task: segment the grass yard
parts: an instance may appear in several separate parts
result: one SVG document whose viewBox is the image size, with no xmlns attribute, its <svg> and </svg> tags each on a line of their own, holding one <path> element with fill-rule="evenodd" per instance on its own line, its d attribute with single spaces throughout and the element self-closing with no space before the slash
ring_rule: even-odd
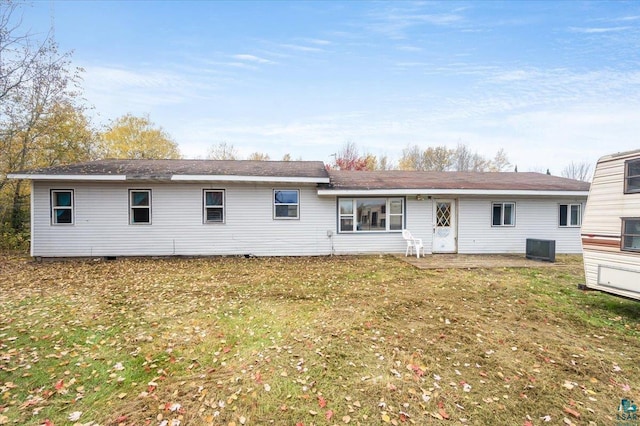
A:
<svg viewBox="0 0 640 426">
<path fill-rule="evenodd" d="M 578 291 L 577 284 L 584 282 L 581 257 L 559 256 L 559 267 L 528 269 L 417 270 L 396 257 L 137 259 L 35 263 L 26 257 L 0 256 L 0 424 L 52 425 L 250 425 L 409 424 L 540 425 L 544 424 L 609 425 L 620 423 L 618 409 L 622 398 L 640 401 L 640 303 L 599 293 Z"/>
</svg>

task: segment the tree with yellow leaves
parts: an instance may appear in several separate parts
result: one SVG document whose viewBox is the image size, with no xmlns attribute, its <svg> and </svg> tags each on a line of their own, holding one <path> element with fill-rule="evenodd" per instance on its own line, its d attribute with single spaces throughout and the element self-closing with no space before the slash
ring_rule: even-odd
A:
<svg viewBox="0 0 640 426">
<path fill-rule="evenodd" d="M 127 114 L 113 121 L 106 131 L 100 135 L 98 143 L 98 158 L 132 159 L 180 159 L 181 155 L 177 146 L 168 133 L 151 121 L 148 116 L 138 117 L 131 114 Z"/>
</svg>

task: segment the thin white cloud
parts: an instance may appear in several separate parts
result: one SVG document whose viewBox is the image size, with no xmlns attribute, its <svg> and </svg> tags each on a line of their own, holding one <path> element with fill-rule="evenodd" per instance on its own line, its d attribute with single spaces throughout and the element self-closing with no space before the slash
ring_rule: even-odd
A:
<svg viewBox="0 0 640 426">
<path fill-rule="evenodd" d="M 357 23 L 353 25 L 363 27 L 367 30 L 383 34 L 394 39 L 402 39 L 406 38 L 406 33 L 415 27 L 427 25 L 443 27 L 458 26 L 464 22 L 466 17 L 461 13 L 464 9 L 434 13 L 430 11 L 434 8 L 420 3 L 389 3 L 391 4 L 375 10 L 370 13 L 367 20 L 363 23 Z M 429 13 L 424 12 L 428 7 Z"/>
<path fill-rule="evenodd" d="M 625 31 L 632 29 L 634 27 L 626 26 L 620 26 L 616 27 L 569 27 L 569 31 L 576 33 L 594 34 L 609 33 Z"/>
<path fill-rule="evenodd" d="M 316 45 L 320 45 L 324 46 L 332 44 L 331 41 L 326 40 L 322 39 L 304 39 L 304 41 L 308 42 L 308 43 Z"/>
<path fill-rule="evenodd" d="M 258 69 L 255 65 L 244 62 L 222 62 L 219 64 L 231 67 L 238 68 L 254 70 Z"/>
<path fill-rule="evenodd" d="M 279 47 L 286 49 L 297 51 L 308 52 L 321 52 L 325 50 L 317 47 L 306 46 L 297 44 L 279 44 Z"/>
<path fill-rule="evenodd" d="M 401 51 L 412 52 L 422 52 L 424 49 L 420 47 L 416 46 L 406 45 L 402 45 L 400 46 L 396 46 L 396 49 Z"/>
<path fill-rule="evenodd" d="M 253 62 L 261 64 L 272 64 L 275 62 L 264 58 L 249 54 L 237 54 L 232 56 L 235 59 L 243 61 Z"/>
</svg>

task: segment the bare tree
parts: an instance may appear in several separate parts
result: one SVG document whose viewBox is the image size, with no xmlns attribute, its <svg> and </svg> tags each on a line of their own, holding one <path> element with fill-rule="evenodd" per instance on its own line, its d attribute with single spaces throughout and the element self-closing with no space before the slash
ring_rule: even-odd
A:
<svg viewBox="0 0 640 426">
<path fill-rule="evenodd" d="M 393 164 L 393 162 L 389 160 L 388 156 L 384 155 L 380 156 L 377 160 L 376 170 L 393 170 L 397 167 Z"/>
<path fill-rule="evenodd" d="M 221 142 L 211 147 L 207 156 L 208 159 L 215 160 L 238 160 L 238 155 L 237 151 L 233 145 L 226 142 Z"/>
<path fill-rule="evenodd" d="M 398 165 L 400 170 L 428 170 L 424 160 L 423 152 L 417 144 L 412 146 L 408 146 L 403 149 L 401 158 Z"/>
<path fill-rule="evenodd" d="M 582 162 L 578 163 L 572 162 L 564 168 L 561 173 L 561 176 L 582 181 L 591 181 L 591 164 L 587 162 Z"/>
<path fill-rule="evenodd" d="M 372 154 L 368 154 L 361 155 L 357 145 L 353 142 L 348 141 L 344 144 L 340 150 L 335 155 L 334 163 L 326 167 L 331 169 L 344 170 L 354 170 L 358 171 L 369 170 L 375 170 L 377 167 L 377 158 Z"/>
<path fill-rule="evenodd" d="M 21 21 L 16 15 L 21 4 L 5 0 L 0 0 L 0 195 L 3 199 L 0 204 L 10 205 L 10 221 L 12 228 L 18 230 L 23 226 L 28 194 L 28 189 L 21 180 L 9 182 L 5 177 L 8 173 L 35 167 L 41 165 L 37 160 L 43 156 L 36 154 L 43 149 L 44 143 L 52 142 L 51 133 L 57 131 L 55 126 L 43 125 L 56 111 L 56 107 L 66 104 L 82 110 L 74 101 L 78 98 L 79 70 L 71 68 L 69 53 L 59 53 L 57 44 L 49 34 L 40 41 L 27 32 L 22 32 Z"/>
<path fill-rule="evenodd" d="M 496 172 L 505 171 L 511 167 L 511 163 L 509 161 L 504 149 L 501 148 L 496 154 L 494 158 L 489 166 L 489 171 L 494 171 Z M 517 172 L 517 165 L 516 170 Z"/>
<path fill-rule="evenodd" d="M 481 155 L 476 152 L 472 152 L 466 145 L 459 144 L 456 149 L 450 149 L 445 146 L 428 147 L 427 149 L 423 150 L 416 145 L 407 147 L 403 150 L 401 158 L 399 162 L 399 168 L 403 170 L 446 171 L 473 171 L 477 172 L 492 171 L 502 171 L 507 169 L 510 165 L 505 152 L 502 148 L 498 151 L 493 159 L 489 159 Z"/>
<path fill-rule="evenodd" d="M 270 156 L 266 153 L 256 152 L 254 152 L 247 157 L 248 160 L 259 161 L 268 161 L 270 160 Z"/>
</svg>

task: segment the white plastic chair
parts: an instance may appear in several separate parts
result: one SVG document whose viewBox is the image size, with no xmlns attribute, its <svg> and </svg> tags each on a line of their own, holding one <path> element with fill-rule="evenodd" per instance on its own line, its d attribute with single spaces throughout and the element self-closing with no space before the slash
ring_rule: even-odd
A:
<svg viewBox="0 0 640 426">
<path fill-rule="evenodd" d="M 401 232 L 403 237 L 407 243 L 407 247 L 406 251 L 405 256 L 407 256 L 415 251 L 417 258 L 420 258 L 420 253 L 421 251 L 424 258 L 424 246 L 421 238 L 414 238 L 410 232 L 406 229 Z"/>
</svg>

